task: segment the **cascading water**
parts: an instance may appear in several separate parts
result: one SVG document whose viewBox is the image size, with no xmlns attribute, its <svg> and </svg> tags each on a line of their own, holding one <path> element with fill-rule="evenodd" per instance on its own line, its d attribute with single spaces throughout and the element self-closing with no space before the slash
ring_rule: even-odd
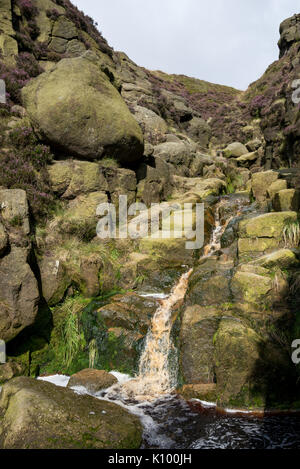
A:
<svg viewBox="0 0 300 469">
<path fill-rule="evenodd" d="M 177 355 L 171 338 L 172 322 L 172 309 L 177 302 L 183 299 L 188 287 L 188 282 L 193 270 L 192 268 L 190 271 L 182 275 L 178 283 L 167 298 L 162 300 L 162 304 L 156 312 L 152 319 L 151 327 L 146 338 L 145 347 L 140 359 L 139 372 L 137 377 L 125 383 L 121 386 L 117 385 L 112 388 L 108 397 L 112 397 L 116 393 L 124 398 L 130 398 L 139 401 L 152 401 L 163 395 L 171 394 L 176 388 L 178 372 L 178 366 L 176 360 L 171 363 L 170 356 Z M 221 237 L 232 217 L 222 223 L 221 208 L 229 203 L 228 198 L 225 197 L 220 200 L 216 207 L 215 214 L 215 226 L 212 232 L 210 243 L 204 249 L 204 256 L 207 257 L 221 249 Z M 242 202 L 238 201 L 237 208 L 240 210 Z"/>
<path fill-rule="evenodd" d="M 221 240 L 222 234 L 223 234 L 226 227 L 226 225 L 222 225 L 221 220 L 220 210 L 223 205 L 224 205 L 224 201 L 222 200 L 223 201 L 219 202 L 216 208 L 215 213 L 215 226 L 212 233 L 210 243 L 206 246 L 204 250 L 204 254 L 207 256 L 212 255 L 213 253 L 221 248 Z"/>
<path fill-rule="evenodd" d="M 212 255 L 217 251 L 221 250 L 221 239 L 224 232 L 226 228 L 232 219 L 240 214 L 240 211 L 245 203 L 245 201 L 237 199 L 236 213 L 235 213 L 230 216 L 222 223 L 221 208 L 226 206 L 229 203 L 228 196 L 221 199 L 219 203 L 216 205 L 215 212 L 215 225 L 211 237 L 209 244 L 205 246 L 204 251 L 204 257 L 208 257 Z"/>
<path fill-rule="evenodd" d="M 172 322 L 172 309 L 176 303 L 184 298 L 188 285 L 188 281 L 193 269 L 184 274 L 172 291 L 170 296 L 164 300 L 152 319 L 152 323 L 146 339 L 145 348 L 140 360 L 139 370 L 139 374 L 137 378 L 125 384 L 124 389 L 128 394 L 133 395 L 138 399 L 145 398 L 152 399 L 162 394 L 166 394 L 170 393 L 176 388 L 177 380 L 177 365 L 170 366 L 169 359 L 174 347 L 171 336 Z"/>
</svg>

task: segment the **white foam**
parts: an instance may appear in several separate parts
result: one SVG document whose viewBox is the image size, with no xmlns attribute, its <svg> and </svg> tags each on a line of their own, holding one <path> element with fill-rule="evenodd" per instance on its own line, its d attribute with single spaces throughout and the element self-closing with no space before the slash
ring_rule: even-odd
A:
<svg viewBox="0 0 300 469">
<path fill-rule="evenodd" d="M 81 395 L 85 395 L 89 394 L 90 395 L 89 391 L 83 386 L 72 386 L 71 388 L 76 394 Z"/>
<path fill-rule="evenodd" d="M 224 411 L 225 413 L 230 414 L 251 414 L 254 412 L 250 411 L 237 409 L 231 409 L 225 408 Z M 197 402 L 201 403 L 202 406 L 208 408 L 216 408 L 217 406 L 217 404 L 212 402 L 203 401 L 198 399 L 192 399 L 191 401 Z"/>
<path fill-rule="evenodd" d="M 229 414 L 251 414 L 254 412 L 252 411 L 243 410 L 235 409 L 224 409 L 225 412 Z"/>
<path fill-rule="evenodd" d="M 67 387 L 70 377 L 65 375 L 52 375 L 54 376 L 40 377 L 36 378 L 39 380 L 48 382 L 60 387 Z"/>
<path fill-rule="evenodd" d="M 168 298 L 169 296 L 169 294 L 161 293 L 142 293 L 138 295 L 144 298 L 163 299 L 161 300 Z"/>
<path fill-rule="evenodd" d="M 192 399 L 192 401 L 201 403 L 202 406 L 208 408 L 213 408 L 217 407 L 217 404 L 213 402 L 209 402 L 197 399 Z"/>
<path fill-rule="evenodd" d="M 117 378 L 119 384 L 122 384 L 127 382 L 133 379 L 130 375 L 121 373 L 117 371 L 111 371 L 110 374 L 111 374 Z"/>
</svg>

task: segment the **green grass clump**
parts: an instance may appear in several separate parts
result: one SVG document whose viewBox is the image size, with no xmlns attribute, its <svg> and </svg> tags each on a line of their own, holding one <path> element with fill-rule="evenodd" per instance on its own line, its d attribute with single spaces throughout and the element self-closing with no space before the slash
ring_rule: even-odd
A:
<svg viewBox="0 0 300 469">
<path fill-rule="evenodd" d="M 295 221 L 288 221 L 283 230 L 283 240 L 286 248 L 296 248 L 299 246 L 300 240 L 300 225 L 299 221 L 293 222 Z"/>
</svg>

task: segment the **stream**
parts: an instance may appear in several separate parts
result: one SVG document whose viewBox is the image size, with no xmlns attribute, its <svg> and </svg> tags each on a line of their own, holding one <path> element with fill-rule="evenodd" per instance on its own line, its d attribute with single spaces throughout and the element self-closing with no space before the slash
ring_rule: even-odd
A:
<svg viewBox="0 0 300 469">
<path fill-rule="evenodd" d="M 111 373 L 119 379 L 119 384 L 109 389 L 92 395 L 83 387 L 76 387 L 72 388 L 77 394 L 89 394 L 99 399 L 114 402 L 140 418 L 144 428 L 142 449 L 255 449 L 300 449 L 300 415 L 295 415 L 258 417 L 245 413 L 229 413 L 221 415 L 212 404 L 205 404 L 195 400 L 188 402 L 174 394 L 166 395 L 153 401 L 136 401 L 117 394 L 113 388 L 129 383 L 133 378 L 116 372 Z M 70 378 L 66 376 L 57 375 L 40 379 L 51 382 L 59 386 L 66 387 Z"/>
<path fill-rule="evenodd" d="M 135 378 L 116 372 L 111 372 L 119 381 L 109 389 L 93 394 L 96 398 L 113 402 L 123 407 L 140 418 L 144 428 L 142 449 L 295 449 L 300 448 L 300 416 L 295 414 L 275 416 L 269 415 L 262 417 L 245 412 L 237 411 L 218 412 L 214 403 L 207 403 L 194 400 L 188 402 L 176 394 L 178 367 L 171 336 L 172 324 L 172 309 L 178 301 L 183 300 L 188 287 L 188 281 L 192 271 L 184 273 L 168 296 L 148 293 L 147 297 L 161 297 L 161 305 L 152 318 L 152 323 L 146 338 L 145 347 L 140 359 L 139 372 Z M 220 209 L 232 202 L 228 197 L 220 200 L 216 207 L 216 224 L 209 244 L 204 251 L 205 258 L 220 250 L 221 237 L 230 220 L 237 214 L 249 209 L 249 202 L 235 200 L 235 214 L 226 218 L 226 222 L 222 221 Z M 52 377 L 40 378 L 60 386 L 67 386 L 70 377 L 57 375 Z M 81 394 L 89 394 L 84 387 L 74 387 L 74 392 Z"/>
</svg>

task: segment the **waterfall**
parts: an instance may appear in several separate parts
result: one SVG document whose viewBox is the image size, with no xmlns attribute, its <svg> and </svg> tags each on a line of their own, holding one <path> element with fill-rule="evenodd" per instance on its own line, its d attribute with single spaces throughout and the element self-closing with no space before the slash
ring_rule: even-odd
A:
<svg viewBox="0 0 300 469">
<path fill-rule="evenodd" d="M 177 385 L 178 365 L 176 360 L 171 360 L 172 355 L 176 357 L 176 350 L 172 340 L 171 334 L 173 322 L 172 318 L 172 314 L 174 307 L 178 301 L 183 300 L 188 287 L 188 282 L 193 270 L 192 268 L 190 271 L 182 275 L 179 281 L 170 294 L 166 299 L 161 300 L 161 305 L 153 316 L 151 325 L 146 338 L 144 350 L 140 359 L 139 372 L 137 377 L 125 383 L 121 386 L 117 385 L 112 388 L 112 395 L 116 392 L 127 398 L 131 398 L 142 401 L 153 400 L 159 396 L 169 394 L 175 390 Z M 215 252 L 221 250 L 221 238 L 227 225 L 234 216 L 230 216 L 223 224 L 220 211 L 221 207 L 232 203 L 229 198 L 224 196 L 216 206 L 215 217 L 215 225 L 211 237 L 210 242 L 204 249 L 204 257 L 212 256 Z M 236 200 L 238 209 L 240 209 L 241 202 Z"/>
<path fill-rule="evenodd" d="M 152 318 L 152 323 L 146 338 L 145 347 L 140 359 L 139 370 L 138 377 L 126 383 L 122 387 L 122 392 L 139 400 L 153 399 L 163 394 L 169 394 L 176 388 L 178 371 L 177 366 L 177 362 L 170 367 L 170 356 L 175 349 L 171 336 L 172 324 L 172 313 L 174 305 L 179 301 L 183 299 L 188 287 L 188 281 L 193 269 L 181 276 L 179 281 L 172 291 L 169 297 L 163 300 L 160 306 Z"/>
</svg>

